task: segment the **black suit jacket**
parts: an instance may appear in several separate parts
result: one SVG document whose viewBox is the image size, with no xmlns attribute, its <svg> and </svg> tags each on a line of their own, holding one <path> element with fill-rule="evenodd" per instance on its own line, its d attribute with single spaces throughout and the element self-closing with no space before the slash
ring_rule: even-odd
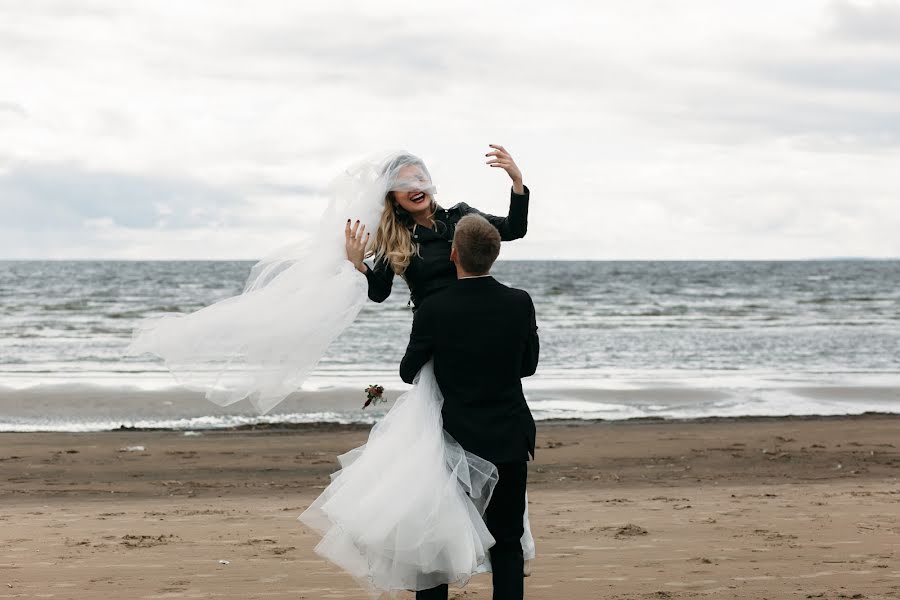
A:
<svg viewBox="0 0 900 600">
<path fill-rule="evenodd" d="M 467 450 L 496 464 L 528 460 L 528 454 L 534 455 L 536 429 L 534 421 L 523 394 L 521 378 L 534 374 L 538 362 L 539 346 L 534 306 L 528 292 L 508 287 L 488 277 L 460 279 L 427 299 L 416 312 L 409 344 L 400 366 L 400 377 L 409 384 L 424 364 L 433 357 L 436 379 L 444 397 L 442 412 L 444 429 Z"/>
</svg>

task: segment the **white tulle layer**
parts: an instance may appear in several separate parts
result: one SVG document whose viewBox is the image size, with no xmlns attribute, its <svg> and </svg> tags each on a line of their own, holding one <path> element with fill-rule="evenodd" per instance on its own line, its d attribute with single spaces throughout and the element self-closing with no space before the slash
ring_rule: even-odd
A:
<svg viewBox="0 0 900 600">
<path fill-rule="evenodd" d="M 374 231 L 383 207 L 386 188 L 391 181 L 380 174 L 383 159 L 360 162 L 339 175 L 329 187 L 330 202 L 320 221 L 304 234 L 298 233 L 298 241 L 274 251 L 254 265 L 242 293 L 188 314 L 170 314 L 144 319 L 135 330 L 126 354 L 152 353 L 160 357 L 179 383 L 189 389 L 204 392 L 210 401 L 225 406 L 247 398 L 260 413 L 266 413 L 303 384 L 333 340 L 349 327 L 367 300 L 367 280 L 347 259 L 344 236 L 347 219 L 357 217 L 370 231 Z"/>
<path fill-rule="evenodd" d="M 441 407 L 443 402 L 430 361 L 420 372 L 412 389 L 399 398 L 383 420 L 373 427 L 367 443 L 339 457 L 341 469 L 332 475 L 332 482 L 298 519 L 323 535 L 314 551 L 342 568 L 374 594 L 388 591 L 427 589 L 441 584 L 464 585 L 474 573 L 490 570 L 488 550 L 495 542 L 481 517 L 497 481 L 497 470 L 491 463 L 466 451 L 442 429 Z M 528 527 L 526 514 L 526 530 L 522 549 L 528 559 L 534 557 L 534 542 Z"/>
</svg>

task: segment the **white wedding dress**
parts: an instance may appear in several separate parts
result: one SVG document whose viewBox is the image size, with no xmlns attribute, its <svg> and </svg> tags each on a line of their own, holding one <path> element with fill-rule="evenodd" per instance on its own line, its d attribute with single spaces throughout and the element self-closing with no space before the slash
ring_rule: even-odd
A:
<svg viewBox="0 0 900 600">
<path fill-rule="evenodd" d="M 356 216 L 373 232 L 382 212 L 386 191 L 397 185 L 396 172 L 384 173 L 384 164 L 395 164 L 401 153 L 357 163 L 340 174 L 329 187 L 330 203 L 313 231 L 295 243 L 275 251 L 254 265 L 242 293 L 188 314 L 168 314 L 141 322 L 125 354 L 151 353 L 161 357 L 177 381 L 188 389 L 203 391 L 208 400 L 224 406 L 247 399 L 261 413 L 266 413 L 301 386 L 333 340 L 350 326 L 367 300 L 367 279 L 347 260 L 343 232 L 347 217 Z M 416 385 L 396 402 L 383 420 L 373 428 L 368 444 L 340 457 L 342 468 L 321 496 L 300 519 L 325 535 L 316 549 L 375 590 L 410 589 L 440 583 L 464 583 L 471 574 L 488 568 L 487 549 L 493 542 L 481 516 L 497 476 L 493 464 L 466 453 L 442 432 L 441 397 L 430 366 L 421 371 Z M 527 559 L 535 554 L 526 511 L 523 544 Z"/>
<path fill-rule="evenodd" d="M 332 482 L 298 519 L 323 535 L 314 551 L 345 570 L 374 595 L 399 590 L 422 590 L 445 584 L 463 586 L 474 573 L 490 570 L 489 549 L 495 542 L 481 517 L 497 481 L 497 471 L 493 464 L 466 451 L 442 428 L 441 408 L 443 400 L 430 360 L 417 375 L 413 388 L 398 399 L 384 418 L 373 427 L 366 444 L 338 457 L 342 468 L 332 475 Z M 528 525 L 526 512 L 522 545 L 526 561 L 534 557 L 534 541 Z"/>
</svg>

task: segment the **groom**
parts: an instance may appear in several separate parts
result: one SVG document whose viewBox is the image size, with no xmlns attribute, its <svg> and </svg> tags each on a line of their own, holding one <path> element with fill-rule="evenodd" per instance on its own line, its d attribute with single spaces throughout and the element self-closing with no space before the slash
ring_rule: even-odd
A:
<svg viewBox="0 0 900 600">
<path fill-rule="evenodd" d="M 496 464 L 500 477 L 485 513 L 486 524 L 497 543 L 489 550 L 493 573 L 494 600 L 519 600 L 523 598 L 523 553 L 520 540 L 523 534 L 527 463 L 535 448 L 535 424 L 522 392 L 521 378 L 534 374 L 538 362 L 539 346 L 534 306 L 530 297 L 525 291 L 508 287 L 496 281 L 489 272 L 500 251 L 500 234 L 488 221 L 477 215 L 467 215 L 457 223 L 450 259 L 456 264 L 458 281 L 424 302 L 415 314 L 410 342 L 400 366 L 400 376 L 409 384 L 423 365 L 433 356 L 435 376 L 444 397 L 442 412 L 444 429 L 466 450 Z M 448 599 L 448 585 L 417 592 L 417 600 Z"/>
</svg>

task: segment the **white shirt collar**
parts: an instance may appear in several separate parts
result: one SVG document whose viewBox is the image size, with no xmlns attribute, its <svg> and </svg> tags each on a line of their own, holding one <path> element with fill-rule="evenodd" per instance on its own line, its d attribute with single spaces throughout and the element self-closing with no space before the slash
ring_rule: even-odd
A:
<svg viewBox="0 0 900 600">
<path fill-rule="evenodd" d="M 480 278 L 487 277 L 491 277 L 491 275 L 489 274 L 483 274 L 485 275 L 469 276 L 463 277 L 459 277 L 458 280 L 467 279 Z"/>
</svg>

